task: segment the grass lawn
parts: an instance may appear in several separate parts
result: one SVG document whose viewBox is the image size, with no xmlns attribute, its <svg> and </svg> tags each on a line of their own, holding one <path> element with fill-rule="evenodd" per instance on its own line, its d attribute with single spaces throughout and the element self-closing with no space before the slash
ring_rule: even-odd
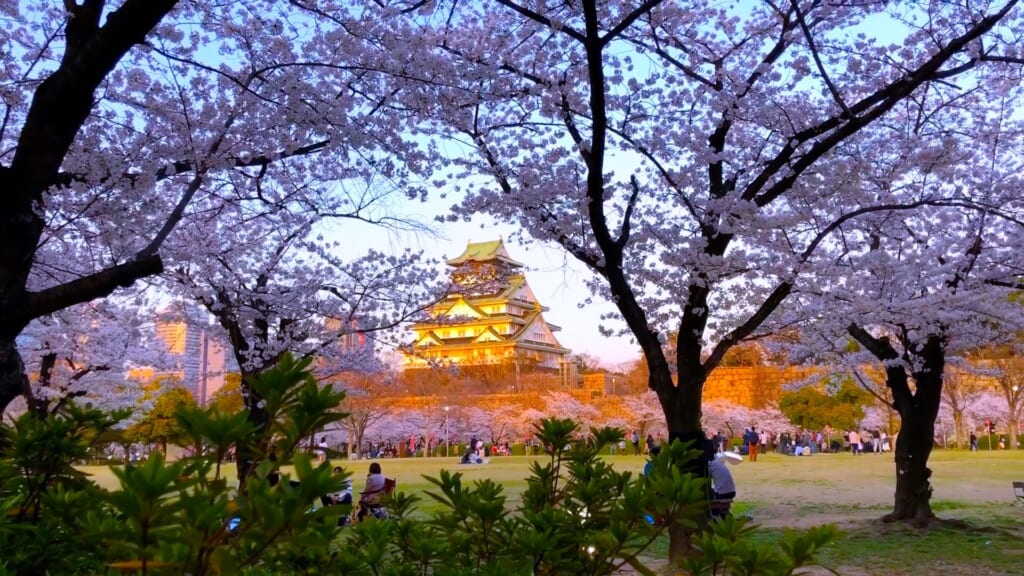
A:
<svg viewBox="0 0 1024 576">
<path fill-rule="evenodd" d="M 895 472 L 891 454 L 788 456 L 769 454 L 732 468 L 739 494 L 735 510 L 751 514 L 761 528 L 761 538 L 777 539 L 785 529 L 831 523 L 839 526 L 844 536 L 822 555 L 826 564 L 845 576 L 928 574 L 932 576 L 972 575 L 993 576 L 1024 574 L 1024 505 L 1015 503 L 1010 482 L 1024 479 L 1024 451 L 970 452 L 939 450 L 932 454 L 933 507 L 940 518 L 963 520 L 964 525 L 931 528 L 921 531 L 881 523 L 878 519 L 892 508 Z M 462 472 L 466 482 L 487 477 L 503 485 L 510 501 L 515 504 L 525 487 L 532 457 L 500 457 L 480 466 L 460 466 L 455 458 L 378 459 L 386 476 L 397 478 L 399 490 L 420 495 L 432 487 L 422 475 L 436 476 L 441 468 Z M 644 463 L 643 457 L 617 456 L 609 458 L 618 467 L 639 473 Z M 338 463 L 353 473 L 353 482 L 358 492 L 369 463 L 365 461 Z M 106 467 L 86 467 L 96 481 L 107 488 L 116 487 L 116 480 Z M 426 513 L 435 508 L 431 500 L 425 496 L 419 508 Z M 651 551 L 655 557 L 667 550 L 665 542 Z"/>
</svg>

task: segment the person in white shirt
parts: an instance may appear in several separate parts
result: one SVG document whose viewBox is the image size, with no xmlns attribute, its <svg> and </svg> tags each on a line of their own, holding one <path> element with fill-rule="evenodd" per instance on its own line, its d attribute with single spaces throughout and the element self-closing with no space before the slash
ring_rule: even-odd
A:
<svg viewBox="0 0 1024 576">
<path fill-rule="evenodd" d="M 322 437 L 317 445 L 315 452 L 318 462 L 322 462 L 326 461 L 327 457 L 328 444 L 325 436 Z"/>
<path fill-rule="evenodd" d="M 734 479 L 725 462 L 724 457 L 715 457 L 708 465 L 714 499 L 719 500 L 731 500 L 735 498 L 736 494 L 736 487 Z"/>
<path fill-rule="evenodd" d="M 711 483 L 711 492 L 710 513 L 712 518 L 724 517 L 730 513 L 732 502 L 736 495 L 736 487 L 733 477 L 726 464 L 726 456 L 718 453 L 708 464 L 708 471 Z"/>
</svg>

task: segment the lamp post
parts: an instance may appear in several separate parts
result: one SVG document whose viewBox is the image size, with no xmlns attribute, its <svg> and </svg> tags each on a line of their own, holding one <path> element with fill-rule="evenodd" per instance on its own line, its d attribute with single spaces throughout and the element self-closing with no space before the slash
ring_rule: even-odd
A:
<svg viewBox="0 0 1024 576">
<path fill-rule="evenodd" d="M 444 422 L 445 426 L 445 437 L 446 457 L 449 457 L 449 449 L 450 445 L 449 440 L 449 414 L 450 406 L 444 406 L 445 416 Z"/>
</svg>

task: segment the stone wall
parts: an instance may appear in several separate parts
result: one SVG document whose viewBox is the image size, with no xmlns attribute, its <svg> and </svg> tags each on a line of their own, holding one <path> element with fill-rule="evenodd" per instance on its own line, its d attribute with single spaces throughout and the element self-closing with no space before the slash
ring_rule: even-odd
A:
<svg viewBox="0 0 1024 576">
<path fill-rule="evenodd" d="M 808 379 L 818 379 L 826 374 L 825 368 L 816 367 L 721 367 L 715 369 L 705 385 L 703 396 L 704 401 L 722 400 L 755 409 L 759 409 L 779 400 L 785 386 L 793 385 Z"/>
<path fill-rule="evenodd" d="M 737 405 L 758 409 L 778 400 L 786 385 L 794 385 L 804 380 L 818 380 L 826 374 L 825 368 L 785 367 L 727 367 L 716 369 L 704 388 L 703 401 L 724 400 Z M 473 404 L 484 408 L 510 404 L 517 404 L 540 407 L 544 404 L 541 399 L 542 391 L 557 391 L 562 389 L 552 377 L 548 387 L 529 386 L 517 394 L 462 395 L 448 399 L 434 398 L 431 404 Z M 611 380 L 607 374 L 590 374 L 583 377 L 580 388 L 565 390 L 582 402 L 600 404 L 603 398 L 617 395 L 612 393 Z M 425 399 L 418 397 L 392 398 L 393 405 L 398 408 L 414 408 L 424 406 Z M 620 376 L 615 376 L 620 380 L 625 380 Z"/>
</svg>

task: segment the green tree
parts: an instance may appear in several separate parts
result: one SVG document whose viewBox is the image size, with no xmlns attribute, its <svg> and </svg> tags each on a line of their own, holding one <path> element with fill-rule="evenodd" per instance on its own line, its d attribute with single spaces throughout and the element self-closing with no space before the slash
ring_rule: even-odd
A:
<svg viewBox="0 0 1024 576">
<path fill-rule="evenodd" d="M 822 387 L 808 386 L 792 392 L 784 393 L 779 401 L 779 409 L 790 421 L 803 428 L 819 430 L 827 425 L 844 430 L 856 429 L 865 413 L 864 409 L 871 401 L 871 396 L 849 379 L 827 381 Z"/>
<path fill-rule="evenodd" d="M 241 375 L 238 373 L 229 373 L 225 375 L 225 382 L 223 386 L 214 393 L 209 404 L 219 411 L 226 414 L 231 414 L 239 412 L 244 409 L 244 401 L 242 396 L 241 383 Z"/>
<path fill-rule="evenodd" d="M 148 443 L 160 443 L 162 451 L 166 455 L 168 443 L 176 440 L 181 433 L 181 429 L 176 414 L 179 408 L 186 406 L 196 408 L 197 404 L 191 393 L 183 387 L 175 386 L 168 389 L 157 397 L 152 408 L 135 424 L 128 428 L 126 434 L 133 442 Z"/>
</svg>

